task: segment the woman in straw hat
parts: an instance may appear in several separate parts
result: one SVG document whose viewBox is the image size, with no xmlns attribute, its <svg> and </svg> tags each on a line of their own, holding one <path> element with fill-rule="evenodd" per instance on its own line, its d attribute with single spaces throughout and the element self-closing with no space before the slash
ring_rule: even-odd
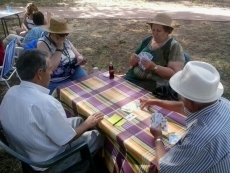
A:
<svg viewBox="0 0 230 173">
<path fill-rule="evenodd" d="M 51 76 L 51 80 L 48 88 L 50 89 L 50 94 L 52 93 L 55 88 L 59 85 L 64 84 L 70 81 L 75 80 L 88 75 L 80 65 L 85 65 L 86 61 L 83 57 L 77 50 L 70 41 L 66 38 L 68 35 L 72 30 L 67 24 L 66 20 L 62 18 L 56 18 L 52 17 L 50 21 L 50 25 L 44 26 L 44 30 L 46 30 L 49 34 L 39 39 L 37 45 L 37 49 L 47 52 L 47 53 L 51 60 L 53 69 L 53 73 Z"/>
<path fill-rule="evenodd" d="M 185 59 L 181 45 L 174 39 L 169 36 L 173 30 L 172 21 L 171 17 L 163 13 L 159 13 L 154 17 L 153 21 L 147 23 L 151 29 L 152 35 L 143 40 L 135 52 L 131 57 L 129 61 L 131 68 L 125 76 L 125 79 L 133 83 L 150 91 L 154 91 L 157 85 L 161 85 L 167 83 L 170 78 L 178 71 L 182 70 L 184 66 Z"/>
</svg>

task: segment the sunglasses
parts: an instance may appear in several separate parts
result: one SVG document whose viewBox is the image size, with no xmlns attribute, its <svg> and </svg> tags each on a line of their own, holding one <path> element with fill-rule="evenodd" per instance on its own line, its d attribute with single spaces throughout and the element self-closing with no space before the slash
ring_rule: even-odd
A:
<svg viewBox="0 0 230 173">
<path fill-rule="evenodd" d="M 66 34 L 55 34 L 58 35 L 60 37 L 64 37 L 69 35 L 69 33 L 64 33 Z"/>
</svg>

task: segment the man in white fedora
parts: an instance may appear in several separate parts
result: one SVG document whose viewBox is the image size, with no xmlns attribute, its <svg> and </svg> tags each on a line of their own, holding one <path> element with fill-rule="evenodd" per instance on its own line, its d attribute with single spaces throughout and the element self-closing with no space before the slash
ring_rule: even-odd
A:
<svg viewBox="0 0 230 173">
<path fill-rule="evenodd" d="M 183 137 L 177 142 L 173 148 L 166 153 L 163 142 L 162 141 L 163 137 L 160 126 L 155 129 L 151 127 L 150 130 L 155 139 L 156 161 L 158 170 L 162 173 L 168 172 L 173 173 L 229 173 L 230 171 L 230 102 L 227 100 L 221 97 L 224 90 L 223 86 L 220 81 L 220 76 L 217 70 L 211 65 L 204 62 L 192 61 L 187 63 L 183 70 L 176 73 L 170 80 L 170 86 L 181 96 L 181 102 L 171 101 L 165 101 L 154 99 L 141 99 L 141 108 L 151 105 L 157 105 L 173 111 L 178 112 L 187 116 L 186 121 L 187 130 Z"/>
</svg>

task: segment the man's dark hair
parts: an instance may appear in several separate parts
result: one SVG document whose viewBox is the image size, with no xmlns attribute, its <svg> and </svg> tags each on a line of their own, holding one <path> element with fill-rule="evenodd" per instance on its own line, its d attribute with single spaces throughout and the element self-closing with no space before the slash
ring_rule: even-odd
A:
<svg viewBox="0 0 230 173">
<path fill-rule="evenodd" d="M 33 20 L 34 24 L 38 26 L 43 25 L 44 25 L 44 16 L 42 12 L 38 11 L 37 11 L 33 13 Z"/>
<path fill-rule="evenodd" d="M 16 65 L 17 71 L 21 79 L 27 81 L 31 81 L 35 76 L 36 72 L 40 69 L 44 70 L 45 72 L 47 67 L 46 64 L 47 53 L 36 49 L 32 49 L 30 50 L 26 50 L 22 52 L 17 60 Z"/>
</svg>

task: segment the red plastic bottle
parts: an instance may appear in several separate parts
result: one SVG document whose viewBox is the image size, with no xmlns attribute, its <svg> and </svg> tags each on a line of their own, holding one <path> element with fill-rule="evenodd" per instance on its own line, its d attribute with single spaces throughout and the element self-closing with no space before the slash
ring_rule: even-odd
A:
<svg viewBox="0 0 230 173">
<path fill-rule="evenodd" d="M 109 69 L 109 77 L 110 79 L 114 79 L 114 68 L 112 64 L 112 62 L 110 62 Z"/>
</svg>

